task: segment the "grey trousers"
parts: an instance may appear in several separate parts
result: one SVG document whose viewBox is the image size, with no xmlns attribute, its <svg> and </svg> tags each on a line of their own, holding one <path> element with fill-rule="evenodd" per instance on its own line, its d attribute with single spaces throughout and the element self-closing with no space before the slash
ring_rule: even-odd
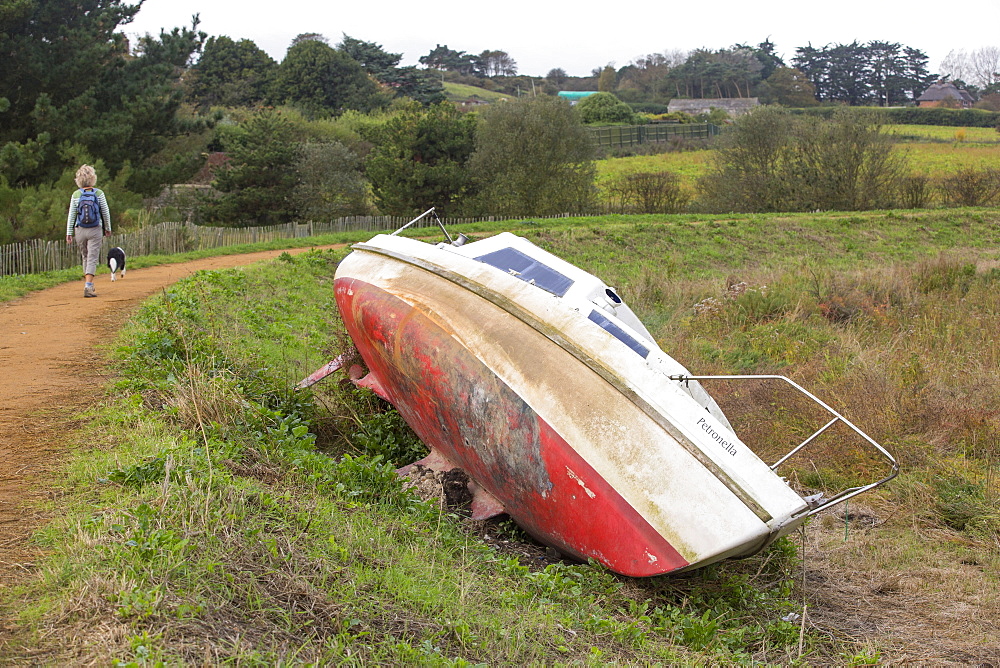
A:
<svg viewBox="0 0 1000 668">
<path fill-rule="evenodd" d="M 78 226 L 74 228 L 74 239 L 81 253 L 84 274 L 96 274 L 96 266 L 99 261 L 103 242 L 103 227 L 99 225 L 91 228 L 86 228 Z"/>
</svg>

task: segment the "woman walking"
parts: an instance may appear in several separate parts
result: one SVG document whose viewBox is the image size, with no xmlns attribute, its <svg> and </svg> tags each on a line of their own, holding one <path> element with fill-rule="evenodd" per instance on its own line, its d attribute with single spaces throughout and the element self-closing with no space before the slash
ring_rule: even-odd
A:
<svg viewBox="0 0 1000 668">
<path fill-rule="evenodd" d="M 96 172 L 91 165 L 82 165 L 76 173 L 75 180 L 79 189 L 73 193 L 69 208 L 66 231 L 66 243 L 71 243 L 75 239 L 81 254 L 85 278 L 84 297 L 97 297 L 93 282 L 103 243 L 103 236 L 111 236 L 111 218 L 105 195 L 102 190 L 96 188 Z"/>
</svg>

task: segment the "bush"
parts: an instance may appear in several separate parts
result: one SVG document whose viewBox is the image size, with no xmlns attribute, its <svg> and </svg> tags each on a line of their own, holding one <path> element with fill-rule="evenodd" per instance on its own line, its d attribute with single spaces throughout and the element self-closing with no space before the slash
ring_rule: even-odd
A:
<svg viewBox="0 0 1000 668">
<path fill-rule="evenodd" d="M 678 213 L 685 210 L 692 196 L 681 185 L 681 178 L 675 173 L 665 172 L 642 172 L 625 175 L 614 181 L 608 189 L 612 199 L 622 213 Z"/>
<path fill-rule="evenodd" d="M 919 174 L 915 173 L 901 178 L 899 184 L 899 204 L 904 208 L 914 209 L 925 208 L 931 200 L 933 190 L 929 176 L 925 174 Z"/>
<path fill-rule="evenodd" d="M 981 109 L 951 109 L 939 107 L 929 108 L 908 107 L 904 108 L 877 109 L 885 123 L 896 124 L 934 125 L 960 127 L 994 127 L 1000 123 L 1000 113 Z M 819 108 L 797 109 L 792 112 L 798 115 L 806 115 L 824 118 L 832 118 L 837 111 L 838 107 L 817 107 Z"/>
<path fill-rule="evenodd" d="M 608 124 L 633 123 L 634 114 L 631 107 L 610 93 L 599 92 L 584 98 L 576 105 L 583 123 L 588 124 L 604 123 Z"/>
<path fill-rule="evenodd" d="M 890 205 L 903 174 L 905 159 L 893 151 L 892 137 L 883 132 L 881 115 L 868 109 L 839 109 L 828 122 L 817 118 L 797 118 L 775 107 L 763 107 L 739 118 L 728 133 L 724 134 L 712 170 L 698 183 L 702 194 L 701 207 L 710 211 L 766 212 L 822 210 L 867 210 Z"/>
<path fill-rule="evenodd" d="M 942 196 L 946 203 L 958 206 L 987 206 L 1000 199 L 1000 169 L 992 168 L 976 169 L 968 166 L 944 178 L 941 185 Z"/>
<path fill-rule="evenodd" d="M 491 105 L 481 112 L 475 143 L 475 151 L 469 161 L 469 172 L 478 194 L 468 206 L 469 213 L 500 216 L 553 215 L 569 212 L 587 212 L 593 207 L 595 169 L 593 161 L 594 149 L 588 133 L 581 123 L 578 112 L 563 99 L 541 97 L 521 99 L 502 104 Z"/>
<path fill-rule="evenodd" d="M 326 221 L 345 216 L 370 214 L 367 198 L 368 186 L 360 171 L 360 159 L 341 143 L 308 143 L 301 146 L 298 163 L 296 168 L 299 178 L 292 195 L 295 208 L 305 220 Z"/>
</svg>

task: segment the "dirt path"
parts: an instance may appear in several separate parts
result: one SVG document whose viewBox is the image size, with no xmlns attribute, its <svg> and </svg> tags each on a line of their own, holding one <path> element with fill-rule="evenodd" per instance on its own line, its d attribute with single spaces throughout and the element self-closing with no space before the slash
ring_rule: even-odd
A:
<svg viewBox="0 0 1000 668">
<path fill-rule="evenodd" d="M 112 283 L 107 273 L 96 276 L 97 298 L 83 299 L 82 281 L 64 284 L 0 305 L 0 588 L 30 572 L 40 552 L 28 542 L 31 535 L 43 520 L 38 503 L 54 493 L 49 477 L 66 458 L 65 436 L 74 428 L 80 410 L 100 398 L 106 375 L 104 361 L 93 344 L 110 340 L 140 302 L 165 287 L 197 271 L 245 265 L 276 257 L 283 252 L 296 253 L 310 250 L 305 248 L 227 256 L 128 271 L 126 278 Z"/>
</svg>

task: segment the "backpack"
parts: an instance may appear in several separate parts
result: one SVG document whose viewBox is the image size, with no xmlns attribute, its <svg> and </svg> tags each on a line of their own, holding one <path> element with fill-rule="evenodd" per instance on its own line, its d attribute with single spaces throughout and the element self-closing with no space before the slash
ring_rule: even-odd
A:
<svg viewBox="0 0 1000 668">
<path fill-rule="evenodd" d="M 81 227 L 88 228 L 96 227 L 101 224 L 100 209 L 95 189 L 81 189 L 77 207 L 78 213 L 76 225 Z"/>
</svg>

